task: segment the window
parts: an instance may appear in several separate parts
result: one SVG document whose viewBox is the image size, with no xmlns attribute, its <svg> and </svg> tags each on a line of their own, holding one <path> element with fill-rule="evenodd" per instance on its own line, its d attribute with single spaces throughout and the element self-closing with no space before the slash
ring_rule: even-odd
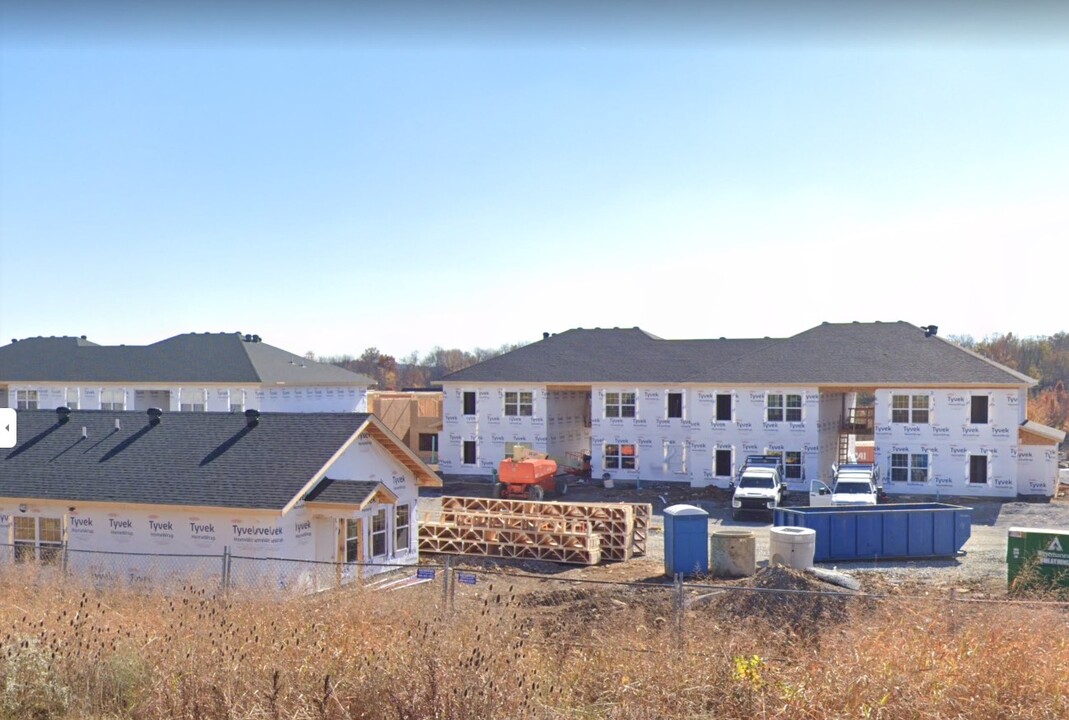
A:
<svg viewBox="0 0 1069 720">
<path fill-rule="evenodd" d="M 802 452 L 798 451 L 786 451 L 784 454 L 784 471 L 786 480 L 801 480 L 803 477 Z"/>
<path fill-rule="evenodd" d="M 892 423 L 901 423 L 924 424 L 929 423 L 929 395 L 892 395 Z"/>
<path fill-rule="evenodd" d="M 504 412 L 505 416 L 533 416 L 533 393 L 529 392 L 518 392 L 506 391 L 504 397 L 505 397 Z"/>
<path fill-rule="evenodd" d="M 62 518 L 38 518 L 22 516 L 13 517 L 14 531 L 15 561 L 19 563 L 38 561 L 42 564 L 59 564 L 61 555 L 63 541 Z"/>
<path fill-rule="evenodd" d="M 231 389 L 229 392 L 229 413 L 242 414 L 245 409 L 245 392 L 240 389 Z"/>
<path fill-rule="evenodd" d="M 477 457 L 476 452 L 476 441 L 464 441 L 463 446 L 463 464 L 468 465 L 472 465 L 476 464 Z"/>
<path fill-rule="evenodd" d="M 371 551 L 372 557 L 378 557 L 385 556 L 387 552 L 387 522 L 385 509 L 379 509 L 372 515 L 371 528 Z"/>
<path fill-rule="evenodd" d="M 35 390 L 16 390 L 16 409 L 23 410 L 34 410 L 38 409 L 38 392 Z"/>
<path fill-rule="evenodd" d="M 716 421 L 732 421 L 732 396 L 729 394 L 717 394 L 716 399 Z"/>
<path fill-rule="evenodd" d="M 928 481 L 928 454 L 893 453 L 891 457 L 891 480 L 897 482 L 910 482 L 923 483 Z"/>
<path fill-rule="evenodd" d="M 79 409 L 80 403 L 80 393 L 79 388 L 66 388 L 65 395 L 65 404 L 69 409 L 74 410 Z"/>
<path fill-rule="evenodd" d="M 625 469 L 632 470 L 636 468 L 635 445 L 631 444 L 606 444 L 604 447 L 604 465 L 605 469 Z"/>
<path fill-rule="evenodd" d="M 799 394 L 786 394 L 786 420 L 789 422 L 801 422 L 802 418 L 802 396 Z"/>
<path fill-rule="evenodd" d="M 345 562 L 348 563 L 360 562 L 362 558 L 360 556 L 360 548 L 361 540 L 360 536 L 361 524 L 359 520 L 349 519 L 345 519 L 345 526 L 346 535 L 345 544 Z"/>
<path fill-rule="evenodd" d="M 732 449 L 718 449 L 715 451 L 714 470 L 714 476 L 719 477 L 732 477 Z"/>
<path fill-rule="evenodd" d="M 435 433 L 420 433 L 418 441 L 419 443 L 418 447 L 421 452 L 430 454 L 430 463 L 435 465 L 438 461 L 438 435 Z"/>
<path fill-rule="evenodd" d="M 667 393 L 667 418 L 683 418 L 683 393 Z"/>
<path fill-rule="evenodd" d="M 767 394 L 767 408 L 766 413 L 768 422 L 779 422 L 783 421 L 783 394 Z"/>
<path fill-rule="evenodd" d="M 988 459 L 986 455 L 970 455 L 969 462 L 969 484 L 986 484 L 988 479 Z"/>
<path fill-rule="evenodd" d="M 463 415 L 468 416 L 476 415 L 476 393 L 473 391 L 465 391 L 463 394 Z"/>
<path fill-rule="evenodd" d="M 101 402 L 100 409 L 108 411 L 121 411 L 125 410 L 126 398 L 126 392 L 122 389 L 110 389 L 106 388 L 101 390 Z"/>
<path fill-rule="evenodd" d="M 635 393 L 631 392 L 629 393 L 607 392 L 605 395 L 605 417 L 612 418 L 635 418 Z"/>
<path fill-rule="evenodd" d="M 988 424 L 988 415 L 989 401 L 987 395 L 981 396 L 971 396 L 971 424 Z"/>
<path fill-rule="evenodd" d="M 802 418 L 802 398 L 800 394 L 790 394 L 768 393 L 767 398 L 767 422 L 781 422 L 785 420 L 789 422 L 800 422 Z"/>
<path fill-rule="evenodd" d="M 395 552 L 407 551 L 410 546 L 410 506 L 406 504 L 404 505 L 399 505 L 395 507 Z"/>
<path fill-rule="evenodd" d="M 180 408 L 181 412 L 204 412 L 206 405 L 206 391 L 202 389 L 191 389 L 185 388 L 180 390 L 180 395 L 181 399 Z"/>
</svg>

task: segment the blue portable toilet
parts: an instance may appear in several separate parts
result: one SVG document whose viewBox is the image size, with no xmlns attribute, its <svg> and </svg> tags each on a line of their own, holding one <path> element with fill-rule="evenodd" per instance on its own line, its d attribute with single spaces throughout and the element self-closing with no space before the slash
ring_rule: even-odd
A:
<svg viewBox="0 0 1069 720">
<path fill-rule="evenodd" d="M 677 574 L 690 575 L 709 572 L 709 559 L 708 512 L 698 507 L 684 504 L 677 504 L 664 509 L 664 526 L 665 574 L 673 576 Z"/>
</svg>

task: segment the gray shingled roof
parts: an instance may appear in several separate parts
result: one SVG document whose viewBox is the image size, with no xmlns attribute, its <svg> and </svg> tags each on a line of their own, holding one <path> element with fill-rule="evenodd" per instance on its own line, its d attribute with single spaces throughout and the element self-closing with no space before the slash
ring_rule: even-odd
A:
<svg viewBox="0 0 1069 720">
<path fill-rule="evenodd" d="M 306 502 L 314 502 L 353 505 L 361 505 L 375 493 L 382 483 L 371 481 L 359 481 L 337 480 L 329 478 L 323 478 L 316 485 L 304 498 Z"/>
<path fill-rule="evenodd" d="M 175 336 L 146 346 L 103 346 L 75 337 L 29 338 L 0 347 L 0 382 L 50 382 L 215 383 L 370 385 L 373 379 L 329 364 L 315 362 L 262 342 L 245 340 L 239 333 L 190 333 Z"/>
<path fill-rule="evenodd" d="M 925 337 L 925 331 L 904 321 L 865 323 L 826 323 L 788 338 L 755 340 L 663 340 L 637 329 L 570 330 L 449 375 L 443 382 L 537 382 L 541 383 L 614 382 L 686 382 L 695 383 L 848 385 L 869 386 L 950 384 L 991 385 L 1031 385 L 1035 380 L 937 337 Z"/>
<path fill-rule="evenodd" d="M 444 378 L 445 382 L 485 382 L 504 381 L 557 383 L 605 381 L 683 382 L 698 369 L 719 365 L 764 346 L 769 340 L 742 340 L 734 339 L 666 341 L 651 335 L 637 328 L 613 329 L 575 329 L 566 331 L 454 373 Z"/>
<path fill-rule="evenodd" d="M 263 413 L 257 426 L 249 428 L 243 415 L 220 413 L 165 413 L 157 426 L 149 426 L 147 414 L 136 412 L 72 411 L 67 422 L 60 424 L 56 411 L 18 411 L 18 446 L 0 452 L 0 497 L 57 500 L 181 505 L 282 510 L 370 416 L 362 413 Z M 88 438 L 81 438 L 85 426 Z"/>
</svg>

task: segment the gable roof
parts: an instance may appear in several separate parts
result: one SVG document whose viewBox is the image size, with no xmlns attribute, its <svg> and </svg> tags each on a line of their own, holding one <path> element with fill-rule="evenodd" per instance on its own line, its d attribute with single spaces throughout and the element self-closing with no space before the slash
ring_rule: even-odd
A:
<svg viewBox="0 0 1069 720">
<path fill-rule="evenodd" d="M 446 376 L 443 382 L 542 382 L 547 383 L 635 381 L 662 382 L 683 382 L 698 369 L 718 365 L 765 346 L 770 340 L 663 340 L 637 328 L 571 329 Z"/>
<path fill-rule="evenodd" d="M 967 385 L 1035 385 L 1032 378 L 959 347 L 904 321 L 864 323 L 825 323 L 788 338 L 696 340 L 663 340 L 636 328 L 624 330 L 570 330 L 446 376 L 442 382 L 537 382 L 541 383 L 614 382 L 659 382 L 873 386 Z"/>
<path fill-rule="evenodd" d="M 55 411 L 18 411 L 18 446 L 0 452 L 0 497 L 72 501 L 201 506 L 282 510 L 293 503 L 315 477 L 326 470 L 337 454 L 370 428 L 377 428 L 377 419 L 362 413 L 261 413 L 257 424 L 250 426 L 243 415 L 223 413 L 165 413 L 157 425 L 149 424 L 146 414 L 138 412 L 72 411 L 65 423 Z M 402 454 L 385 433 L 369 434 L 396 457 Z M 425 466 L 415 475 L 419 484 L 438 481 L 437 476 Z"/>
<path fill-rule="evenodd" d="M 370 378 L 330 364 L 316 362 L 237 333 L 186 333 L 144 346 L 103 346 L 76 337 L 28 338 L 0 347 L 0 382 L 119 382 L 142 383 L 226 383 L 308 385 L 371 385 L 374 381 Z"/>
</svg>

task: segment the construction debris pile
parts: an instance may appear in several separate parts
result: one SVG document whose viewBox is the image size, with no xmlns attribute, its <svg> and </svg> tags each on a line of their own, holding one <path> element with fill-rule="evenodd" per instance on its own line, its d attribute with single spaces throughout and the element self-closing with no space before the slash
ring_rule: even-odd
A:
<svg viewBox="0 0 1069 720">
<path fill-rule="evenodd" d="M 460 497 L 442 497 L 442 511 L 426 514 L 419 526 L 419 552 L 457 554 L 593 565 L 603 560 L 624 561 L 646 554 L 646 543 L 652 508 L 651 504 L 613 503 L 571 503 Z"/>
</svg>

